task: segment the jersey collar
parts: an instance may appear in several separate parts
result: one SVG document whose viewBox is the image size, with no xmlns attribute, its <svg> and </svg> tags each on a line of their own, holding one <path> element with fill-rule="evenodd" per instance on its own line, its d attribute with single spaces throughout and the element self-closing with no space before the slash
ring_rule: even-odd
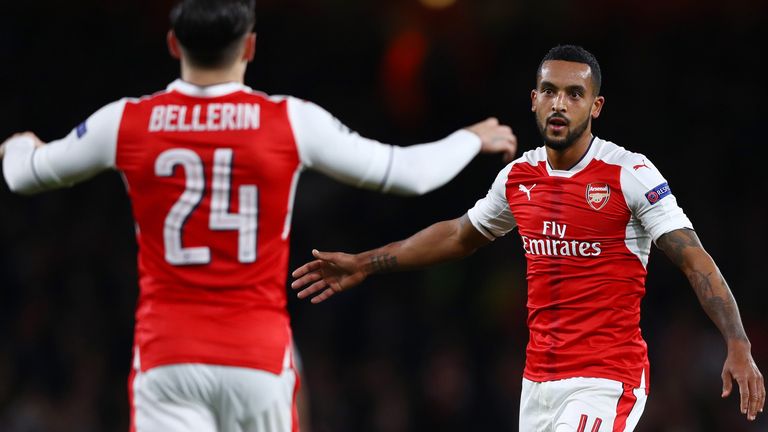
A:
<svg viewBox="0 0 768 432">
<path fill-rule="evenodd" d="M 546 166 L 547 171 L 550 176 L 571 177 L 585 168 L 595 156 L 600 140 L 595 136 L 593 136 L 586 152 L 578 162 L 568 170 L 559 170 L 553 169 L 547 159 Z"/>
<path fill-rule="evenodd" d="M 250 88 L 241 83 L 231 82 L 206 86 L 200 86 L 178 79 L 167 86 L 167 91 L 175 91 L 183 94 L 189 96 L 207 98 L 219 97 L 239 91 L 250 91 Z"/>
</svg>

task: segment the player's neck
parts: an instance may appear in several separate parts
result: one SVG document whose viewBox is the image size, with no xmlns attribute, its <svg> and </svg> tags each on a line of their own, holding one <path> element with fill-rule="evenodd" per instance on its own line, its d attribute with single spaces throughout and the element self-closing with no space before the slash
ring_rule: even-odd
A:
<svg viewBox="0 0 768 432">
<path fill-rule="evenodd" d="M 548 162 L 552 169 L 559 170 L 569 170 L 580 161 L 588 150 L 592 139 L 592 135 L 590 131 L 585 131 L 573 144 L 566 148 L 561 150 L 557 150 L 549 147 L 548 145 L 546 148 Z"/>
<path fill-rule="evenodd" d="M 229 67 L 212 69 L 204 69 L 193 67 L 182 60 L 181 69 L 181 79 L 186 82 L 200 86 L 207 86 L 231 82 L 244 83 L 245 68 L 245 64 L 238 63 Z"/>
</svg>

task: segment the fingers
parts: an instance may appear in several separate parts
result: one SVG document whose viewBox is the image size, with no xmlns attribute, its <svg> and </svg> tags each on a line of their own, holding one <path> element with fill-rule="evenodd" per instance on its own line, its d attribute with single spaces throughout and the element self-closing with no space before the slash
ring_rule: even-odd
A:
<svg viewBox="0 0 768 432">
<path fill-rule="evenodd" d="M 30 131 L 24 131 L 26 132 L 22 132 L 14 134 L 9 140 L 14 139 L 24 138 L 29 139 L 33 141 L 36 147 L 42 146 L 44 144 L 36 134 Z"/>
<path fill-rule="evenodd" d="M 331 288 L 327 288 L 327 289 L 311 299 L 311 303 L 316 304 L 326 300 L 335 294 L 335 291 Z"/>
<path fill-rule="evenodd" d="M 333 262 L 335 262 L 334 258 L 337 254 L 338 253 L 330 252 L 323 252 L 316 250 L 318 249 L 313 249 L 312 252 L 313 256 L 319 260 Z"/>
<path fill-rule="evenodd" d="M 758 411 L 761 397 L 759 392 L 757 383 L 755 379 L 748 380 L 749 396 L 747 411 L 747 418 L 750 420 L 755 420 Z"/>
<path fill-rule="evenodd" d="M 313 271 L 303 275 L 291 283 L 291 288 L 295 290 L 308 285 L 322 279 L 322 273 Z M 298 297 L 303 298 L 302 295 Z"/>
<path fill-rule="evenodd" d="M 740 401 L 740 409 L 742 414 L 746 414 L 749 418 L 748 412 L 750 393 L 749 385 L 747 380 L 743 378 L 737 378 L 737 383 L 739 387 Z"/>
<path fill-rule="evenodd" d="M 753 376 L 748 379 L 746 378 L 738 378 L 737 382 L 739 386 L 740 394 L 740 405 L 741 413 L 746 415 L 747 419 L 751 421 L 755 420 L 757 413 L 762 411 L 765 399 L 765 395 L 764 384 L 760 376 Z"/>
<path fill-rule="evenodd" d="M 758 371 L 757 374 L 749 379 L 749 403 L 747 415 L 749 420 L 755 420 L 758 413 L 763 411 L 766 395 L 764 383 L 762 375 Z"/>
<path fill-rule="evenodd" d="M 305 264 L 292 272 L 291 276 L 297 279 L 305 275 L 320 268 L 322 264 L 322 260 L 315 260 L 306 264 Z M 292 285 L 293 289 L 301 285 L 300 284 L 296 284 L 296 280 Z"/>
<path fill-rule="evenodd" d="M 304 299 L 311 296 L 316 293 L 321 292 L 310 299 L 311 303 L 316 304 L 326 300 L 335 294 L 337 290 L 334 290 L 332 286 L 324 279 L 321 278 L 308 287 L 300 291 L 297 295 L 298 299 Z"/>
<path fill-rule="evenodd" d="M 10 137 L 5 140 L 0 146 L 0 160 L 4 157 L 6 150 L 7 145 L 10 141 L 18 139 L 28 139 L 32 141 L 35 147 L 40 147 L 44 145 L 43 141 L 33 133 L 28 131 L 26 132 L 16 133 Z"/>
<path fill-rule="evenodd" d="M 762 374 L 758 374 L 758 379 L 757 384 L 760 397 L 759 401 L 758 410 L 759 412 L 763 412 L 765 406 L 766 398 L 766 392 L 764 378 Z"/>
<path fill-rule="evenodd" d="M 728 397 L 731 393 L 732 389 L 732 379 L 730 374 L 724 371 L 722 375 L 721 375 L 723 383 L 721 397 L 724 398 Z"/>
<path fill-rule="evenodd" d="M 325 280 L 321 279 L 313 283 L 308 287 L 300 291 L 296 296 L 300 299 L 304 299 L 328 287 L 328 283 Z"/>
</svg>

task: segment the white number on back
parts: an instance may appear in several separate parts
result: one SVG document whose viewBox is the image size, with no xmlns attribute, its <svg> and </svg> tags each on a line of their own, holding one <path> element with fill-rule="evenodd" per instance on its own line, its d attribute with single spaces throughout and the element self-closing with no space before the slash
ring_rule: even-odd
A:
<svg viewBox="0 0 768 432">
<path fill-rule="evenodd" d="M 193 151 L 186 149 L 170 149 L 160 154 L 155 163 L 155 174 L 160 177 L 170 177 L 178 164 L 184 168 L 186 179 L 185 190 L 166 216 L 164 227 L 165 260 L 173 265 L 197 265 L 210 263 L 210 249 L 206 247 L 182 247 L 182 231 L 188 218 L 202 200 L 205 188 L 204 167 L 202 159 Z M 235 230 L 239 231 L 238 250 L 238 258 L 241 263 L 251 263 L 256 261 L 256 245 L 258 202 L 258 192 L 255 185 L 242 185 L 239 189 L 239 214 L 229 213 L 233 151 L 229 149 L 217 149 L 214 153 L 214 159 L 211 204 L 211 212 L 209 220 L 209 228 L 216 231 Z"/>
</svg>

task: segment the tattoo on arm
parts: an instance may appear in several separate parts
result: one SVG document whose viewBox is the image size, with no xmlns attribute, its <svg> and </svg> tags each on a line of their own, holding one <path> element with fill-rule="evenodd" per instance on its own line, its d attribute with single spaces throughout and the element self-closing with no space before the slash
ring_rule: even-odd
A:
<svg viewBox="0 0 768 432">
<path fill-rule="evenodd" d="M 699 240 L 694 231 L 686 229 L 678 229 L 663 235 L 657 241 L 657 246 L 664 251 L 669 258 L 680 268 L 684 263 L 684 254 L 687 248 L 703 248 Z"/>
<path fill-rule="evenodd" d="M 748 340 L 741 321 L 738 307 L 727 283 L 710 257 L 705 251 L 694 231 L 686 229 L 679 229 L 661 236 L 657 241 L 658 247 L 663 250 L 670 259 L 674 263 L 684 272 L 699 300 L 703 309 L 720 330 L 726 339 Z"/>
<path fill-rule="evenodd" d="M 382 273 L 386 272 L 395 271 L 398 267 L 397 258 L 386 253 L 382 255 L 376 255 L 370 258 L 370 264 L 375 273 Z"/>
</svg>

